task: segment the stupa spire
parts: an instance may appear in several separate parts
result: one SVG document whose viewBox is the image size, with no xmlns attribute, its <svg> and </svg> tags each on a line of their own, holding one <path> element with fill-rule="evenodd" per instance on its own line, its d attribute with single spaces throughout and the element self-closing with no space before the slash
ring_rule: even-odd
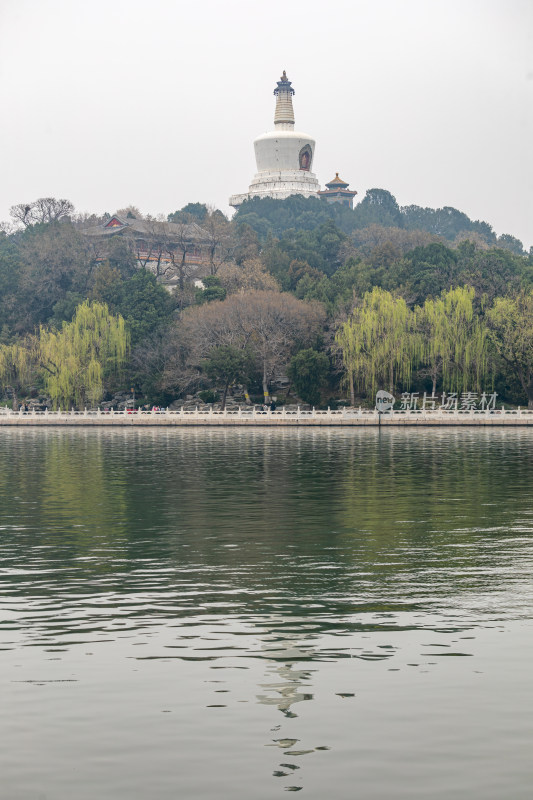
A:
<svg viewBox="0 0 533 800">
<path fill-rule="evenodd" d="M 251 182 L 247 193 L 231 196 L 229 204 L 236 208 L 248 199 L 266 197 L 281 199 L 294 195 L 310 196 L 317 197 L 320 190 L 319 183 L 312 169 L 316 141 L 306 133 L 296 130 L 292 100 L 295 92 L 284 70 L 274 90 L 276 102 L 274 129 L 259 136 L 254 140 L 254 146 L 257 170 Z"/>
<path fill-rule="evenodd" d="M 275 126 L 283 126 L 283 129 L 289 129 L 294 128 L 295 119 L 291 96 L 295 94 L 295 90 L 292 88 L 291 81 L 288 80 L 285 69 L 274 91 L 276 98 L 276 104 L 274 120 Z"/>
</svg>

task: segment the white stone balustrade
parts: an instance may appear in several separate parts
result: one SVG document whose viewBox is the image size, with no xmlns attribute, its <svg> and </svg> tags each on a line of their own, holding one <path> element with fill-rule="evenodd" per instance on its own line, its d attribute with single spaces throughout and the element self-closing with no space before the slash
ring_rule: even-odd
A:
<svg viewBox="0 0 533 800">
<path fill-rule="evenodd" d="M 299 407 L 283 406 L 274 411 L 260 407 L 242 407 L 235 409 L 216 410 L 210 407 L 191 410 L 141 410 L 111 410 L 91 409 L 63 411 L 13 411 L 6 407 L 0 407 L 0 426 L 122 426 L 265 426 L 269 427 L 360 426 L 423 426 L 533 426 L 533 410 L 524 409 L 472 410 L 422 410 L 392 411 L 381 414 L 374 410 L 358 408 L 343 408 L 336 410 L 303 409 Z"/>
</svg>

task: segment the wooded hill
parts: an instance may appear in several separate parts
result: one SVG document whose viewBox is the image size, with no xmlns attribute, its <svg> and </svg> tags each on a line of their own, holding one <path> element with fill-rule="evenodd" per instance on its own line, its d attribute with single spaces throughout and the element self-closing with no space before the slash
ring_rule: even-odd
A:
<svg viewBox="0 0 533 800">
<path fill-rule="evenodd" d="M 140 268 L 131 242 L 113 239 L 103 261 L 82 231 L 88 222 L 103 222 L 104 218 L 77 216 L 69 201 L 47 198 L 12 208 L 14 222 L 0 234 L 0 387 L 6 401 L 43 397 L 62 407 L 110 402 L 115 391 L 134 389 L 141 403 L 165 405 L 191 396 L 224 402 L 232 393 L 238 401 L 261 400 L 275 392 L 279 402 L 302 401 L 317 405 L 369 402 L 376 387 L 394 391 L 463 392 L 494 388 L 507 403 L 533 405 L 533 257 L 513 235 L 496 236 L 488 223 L 473 221 L 455 209 L 400 208 L 389 192 L 373 188 L 353 210 L 318 199 L 295 196 L 286 200 L 256 199 L 243 204 L 231 222 L 220 212 L 194 202 L 168 216 L 169 222 L 195 222 L 206 230 L 217 250 L 202 289 L 195 289 L 190 280 L 170 294 L 147 268 Z M 138 209 L 128 208 L 119 213 L 143 218 Z"/>
</svg>

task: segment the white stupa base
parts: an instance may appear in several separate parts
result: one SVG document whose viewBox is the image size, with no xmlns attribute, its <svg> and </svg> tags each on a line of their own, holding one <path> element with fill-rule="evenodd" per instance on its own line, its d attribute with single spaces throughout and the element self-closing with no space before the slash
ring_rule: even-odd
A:
<svg viewBox="0 0 533 800">
<path fill-rule="evenodd" d="M 237 207 L 247 200 L 256 197 L 271 197 L 277 199 L 284 199 L 292 195 L 300 194 L 305 197 L 318 196 L 320 186 L 316 177 L 313 173 L 300 170 L 284 170 L 276 171 L 270 170 L 257 173 L 250 184 L 248 193 L 230 196 L 230 206 Z"/>
</svg>

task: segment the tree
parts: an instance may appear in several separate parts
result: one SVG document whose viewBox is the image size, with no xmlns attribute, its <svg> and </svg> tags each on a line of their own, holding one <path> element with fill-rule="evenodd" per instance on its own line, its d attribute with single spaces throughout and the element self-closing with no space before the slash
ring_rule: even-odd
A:
<svg viewBox="0 0 533 800">
<path fill-rule="evenodd" d="M 167 217 L 168 222 L 181 223 L 194 221 L 202 223 L 208 214 L 208 208 L 205 204 L 196 202 L 197 203 L 189 203 L 179 210 L 169 214 Z"/>
<path fill-rule="evenodd" d="M 167 252 L 169 263 L 169 271 L 174 273 L 178 278 L 178 282 L 180 297 L 182 300 L 185 287 L 185 280 L 195 271 L 196 267 L 187 261 L 187 255 L 191 253 L 196 246 L 196 235 L 201 231 L 195 223 L 176 222 L 172 230 L 171 241 L 169 244 Z"/>
<path fill-rule="evenodd" d="M 38 360 L 35 338 L 30 336 L 19 342 L 11 345 L 0 345 L 0 384 L 4 390 L 10 388 L 12 395 L 12 405 L 14 410 L 18 410 L 18 399 L 22 390 L 27 389 L 35 377 Z"/>
<path fill-rule="evenodd" d="M 223 387 L 222 404 L 222 409 L 225 408 L 227 394 L 230 384 L 243 381 L 249 376 L 253 365 L 253 359 L 250 353 L 247 349 L 240 349 L 231 345 L 221 345 L 210 350 L 208 358 L 204 361 L 202 365 L 205 372 L 209 378 L 217 383 L 221 383 Z"/>
<path fill-rule="evenodd" d="M 74 207 L 72 203 L 65 199 L 49 198 L 41 198 L 28 204 L 18 204 L 10 208 L 10 214 L 16 223 L 20 223 L 25 227 L 36 224 L 55 222 L 63 218 L 71 216 L 74 211 Z"/>
<path fill-rule="evenodd" d="M 284 368 L 293 352 L 315 340 L 325 315 L 321 306 L 316 303 L 305 303 L 288 294 L 269 291 L 250 291 L 229 296 L 223 302 L 211 303 L 186 309 L 182 314 L 176 327 L 171 335 L 163 381 L 164 389 L 173 386 L 182 391 L 185 386 L 192 385 L 198 380 L 198 370 L 213 348 L 229 345 L 240 350 L 248 350 L 253 356 L 256 367 L 260 373 L 265 399 L 269 398 L 269 385 L 277 370 Z"/>
<path fill-rule="evenodd" d="M 140 269 L 129 279 L 122 282 L 119 295 L 116 302 L 115 311 L 123 317 L 129 332 L 132 346 L 134 346 L 144 338 L 153 334 L 157 329 L 166 325 L 170 322 L 176 304 L 175 300 L 164 287 L 157 283 L 155 276 L 147 270 Z"/>
<path fill-rule="evenodd" d="M 236 244 L 234 254 L 235 260 L 237 264 L 242 265 L 244 261 L 258 257 L 260 248 L 259 240 L 256 232 L 249 224 L 243 223 L 236 226 Z"/>
<path fill-rule="evenodd" d="M 21 311 L 20 282 L 22 261 L 13 237 L 0 237 L 0 329 L 14 327 L 19 320 Z"/>
<path fill-rule="evenodd" d="M 233 263 L 224 263 L 216 275 L 222 285 L 226 290 L 228 294 L 233 294 L 237 292 L 256 290 L 266 290 L 279 291 L 280 287 L 274 276 L 267 271 L 259 258 L 253 258 L 244 261 L 241 266 Z"/>
<path fill-rule="evenodd" d="M 325 315 L 320 305 L 316 303 L 306 303 L 295 298 L 288 294 L 265 291 L 259 291 L 235 297 L 240 299 L 243 306 L 241 310 L 241 326 L 249 340 L 250 346 L 255 352 L 261 369 L 263 393 L 266 403 L 270 399 L 269 386 L 277 368 L 285 365 L 292 352 L 310 341 L 318 332 L 318 327 Z"/>
<path fill-rule="evenodd" d="M 486 370 L 486 330 L 479 317 L 475 314 L 473 303 L 475 292 L 473 288 L 464 286 L 444 292 L 437 300 L 427 299 L 422 308 L 416 307 L 415 312 L 418 329 L 422 336 L 423 346 L 423 359 L 428 365 L 432 383 L 432 390 L 435 394 L 438 380 L 442 377 L 444 386 L 449 390 L 470 390 L 475 386 L 479 389 L 480 379 Z"/>
<path fill-rule="evenodd" d="M 354 215 L 356 223 L 353 227 L 362 228 L 374 223 L 387 227 L 396 227 L 400 228 L 404 227 L 404 221 L 400 209 L 394 196 L 389 191 L 382 189 L 374 188 L 368 190 L 362 201 L 358 204 L 354 210 Z"/>
<path fill-rule="evenodd" d="M 291 359 L 287 373 L 292 382 L 297 394 L 306 402 L 313 406 L 319 405 L 320 397 L 320 388 L 324 381 L 327 375 L 329 366 L 329 359 L 325 353 L 308 348 L 300 351 L 295 355 Z"/>
<path fill-rule="evenodd" d="M 203 288 L 198 288 L 195 293 L 195 299 L 198 304 L 215 301 L 221 301 L 225 299 L 227 292 L 225 288 L 221 284 L 219 277 L 214 275 L 209 275 L 202 279 Z"/>
<path fill-rule="evenodd" d="M 41 326 L 40 333 L 40 361 L 44 371 L 45 384 L 55 406 L 73 404 L 79 407 L 88 401 L 98 402 L 103 395 L 105 384 L 110 380 L 119 378 L 129 349 L 129 337 L 122 317 L 110 315 L 107 306 L 101 303 L 85 301 L 78 308 L 71 323 L 64 322 L 61 331 L 47 330 Z"/>
<path fill-rule="evenodd" d="M 524 251 L 523 243 L 517 238 L 509 234 L 503 234 L 498 237 L 497 244 L 500 248 L 509 250 L 517 255 L 523 255 Z"/>
<path fill-rule="evenodd" d="M 54 313 L 54 306 L 70 292 L 86 296 L 96 264 L 90 242 L 71 223 L 66 223 L 31 227 L 16 235 L 15 241 L 21 264 L 20 268 L 18 301 L 19 311 L 17 325 L 19 331 L 29 331 L 39 324 L 47 323 Z"/>
<path fill-rule="evenodd" d="M 487 320 L 489 328 L 489 337 L 496 351 L 501 357 L 510 370 L 516 375 L 528 400 L 528 408 L 533 410 L 533 292 L 524 290 L 514 296 L 496 299 L 493 306 L 487 313 Z"/>
<path fill-rule="evenodd" d="M 231 257 L 235 249 L 236 242 L 234 232 L 234 227 L 219 209 L 210 208 L 208 213 L 202 220 L 201 225 L 205 238 L 206 247 L 208 252 L 210 273 L 212 276 L 216 275 L 221 265 L 231 260 Z"/>
<path fill-rule="evenodd" d="M 354 384 L 368 394 L 373 394 L 378 386 L 386 387 L 393 393 L 398 381 L 409 383 L 413 366 L 419 357 L 419 347 L 414 332 L 414 316 L 402 298 L 395 298 L 388 292 L 376 287 L 372 291 L 366 293 L 360 305 L 356 306 L 348 320 L 342 324 L 337 332 L 335 339 L 341 351 L 350 391 L 351 404 L 354 405 Z"/>
<path fill-rule="evenodd" d="M 390 245 L 402 256 L 418 247 L 427 245 L 438 240 L 436 236 L 422 230 L 407 230 L 396 227 L 386 227 L 374 223 L 364 228 L 353 231 L 349 238 L 344 245 L 346 249 L 344 254 L 345 260 L 351 256 L 359 256 L 366 259 L 371 258 L 373 252 L 386 245 Z"/>
</svg>

